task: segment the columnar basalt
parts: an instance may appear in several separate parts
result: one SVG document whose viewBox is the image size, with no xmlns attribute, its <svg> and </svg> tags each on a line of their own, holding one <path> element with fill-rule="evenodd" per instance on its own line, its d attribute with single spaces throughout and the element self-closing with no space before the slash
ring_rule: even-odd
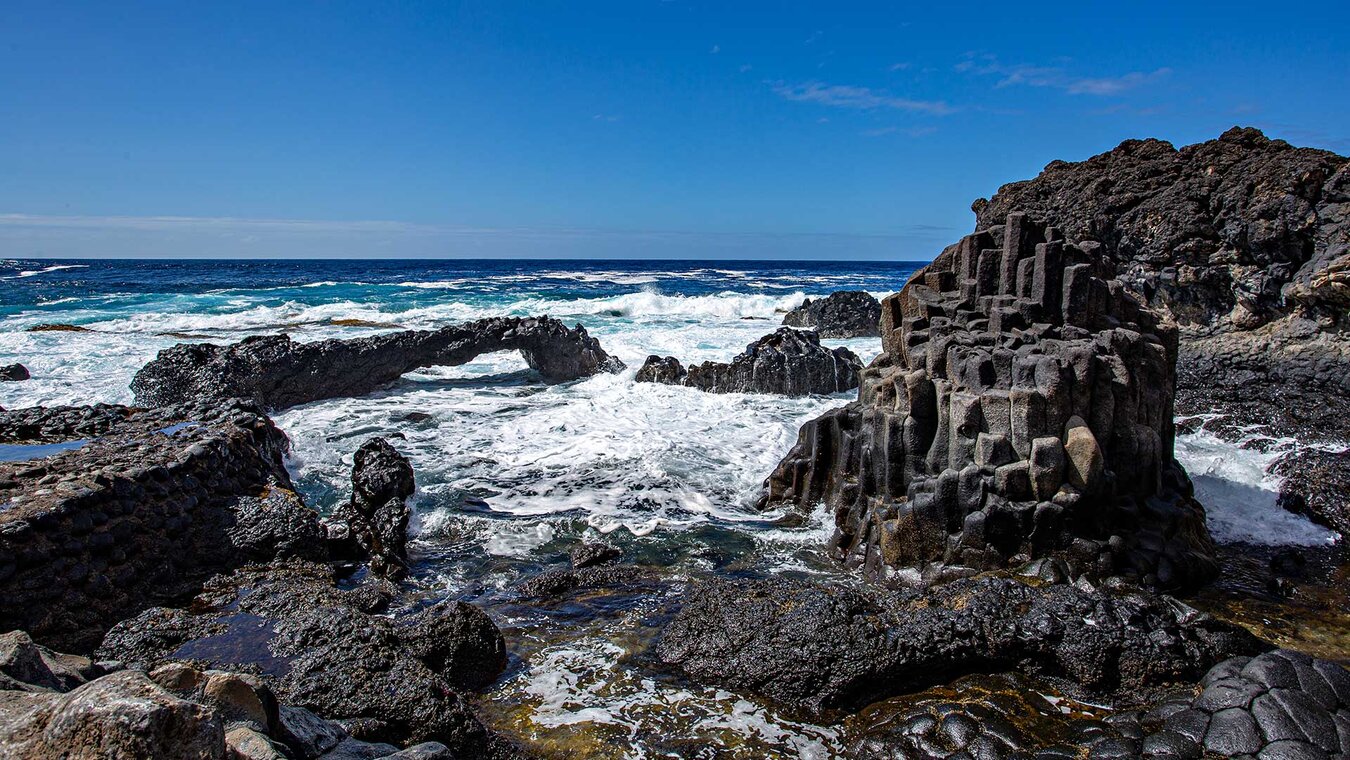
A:
<svg viewBox="0 0 1350 760">
<path fill-rule="evenodd" d="M 618 372 L 625 365 L 610 355 L 579 325 L 570 329 L 554 318 L 489 318 L 430 331 L 405 331 L 348 340 L 334 339 L 302 344 L 285 335 L 251 337 L 226 347 L 212 344 L 180 344 L 160 352 L 157 358 L 138 371 L 131 384 L 138 405 L 161 406 L 208 398 L 248 398 L 273 411 L 328 398 L 361 396 L 396 380 L 403 374 L 426 366 L 458 366 L 486 353 L 517 350 L 547 382 L 566 382 L 602 372 Z"/>
<path fill-rule="evenodd" d="M 842 347 L 831 349 L 822 345 L 816 332 L 784 327 L 758 339 L 730 362 L 706 362 L 685 368 L 675 357 L 650 356 L 636 375 L 636 381 L 688 386 L 715 393 L 767 393 L 796 396 L 842 392 L 858 387 L 858 373 L 863 363 L 852 351 Z"/>
<path fill-rule="evenodd" d="M 767 481 L 762 506 L 826 502 L 835 512 L 837 529 L 833 542 L 841 557 L 878 578 L 927 583 L 1048 556 L 1062 560 L 1070 576 L 1131 576 L 1146 585 L 1167 588 L 1194 585 L 1213 573 L 1212 544 L 1186 474 L 1173 458 L 1173 394 L 1177 348 L 1177 329 L 1128 295 L 1094 242 L 1070 243 L 1055 228 L 1037 224 L 1023 214 L 1009 214 L 1005 224 L 974 233 L 949 248 L 882 304 L 883 352 L 862 374 L 858 401 L 805 424 L 796 445 Z"/>
</svg>

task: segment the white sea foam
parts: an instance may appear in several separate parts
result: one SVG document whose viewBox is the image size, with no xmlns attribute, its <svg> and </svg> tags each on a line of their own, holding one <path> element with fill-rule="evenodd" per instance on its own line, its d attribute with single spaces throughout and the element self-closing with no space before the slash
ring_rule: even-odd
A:
<svg viewBox="0 0 1350 760">
<path fill-rule="evenodd" d="M 6 277 L 0 279 L 19 279 L 32 277 L 57 271 L 88 268 L 88 265 L 73 265 L 53 265 L 40 269 L 20 271 L 18 274 Z"/>
</svg>

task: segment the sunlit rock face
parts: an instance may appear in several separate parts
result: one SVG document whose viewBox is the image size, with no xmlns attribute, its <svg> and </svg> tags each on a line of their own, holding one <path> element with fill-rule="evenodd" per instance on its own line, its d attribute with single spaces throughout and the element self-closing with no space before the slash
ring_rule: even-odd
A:
<svg viewBox="0 0 1350 760">
<path fill-rule="evenodd" d="M 844 560 L 881 579 L 928 583 L 1045 558 L 1038 570 L 1056 578 L 1128 576 L 1148 586 L 1171 588 L 1195 585 L 1214 572 L 1211 542 L 1186 474 L 1173 458 L 1173 404 L 1177 350 L 1177 329 L 1129 295 L 1095 242 L 1068 242 L 1059 231 L 1014 212 L 1004 224 L 976 232 L 950 247 L 882 304 L 882 353 L 862 374 L 858 400 L 805 424 L 796 445 L 767 480 L 762 506 L 828 504 L 836 514 L 835 548 Z"/>
</svg>

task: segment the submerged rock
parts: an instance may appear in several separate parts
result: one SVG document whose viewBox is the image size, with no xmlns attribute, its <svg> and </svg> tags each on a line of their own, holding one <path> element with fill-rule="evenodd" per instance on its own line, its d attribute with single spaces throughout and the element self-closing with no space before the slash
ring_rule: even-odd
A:
<svg viewBox="0 0 1350 760">
<path fill-rule="evenodd" d="M 409 461 L 383 438 L 375 437 L 363 443 L 356 453 L 352 475 L 353 493 L 350 501 L 339 509 L 327 526 L 331 544 L 356 544 L 347 547 L 344 553 L 354 556 L 357 546 L 361 556 L 369 560 L 371 571 L 377 575 L 395 580 L 405 577 L 408 571 L 407 530 L 412 508 L 406 502 L 415 490 L 413 469 Z"/>
<path fill-rule="evenodd" d="M 873 337 L 880 335 L 881 305 L 875 297 L 864 291 L 837 291 L 825 298 L 816 300 L 806 299 L 802 304 L 784 315 L 783 325 L 814 330 L 823 338 L 838 338 Z"/>
<path fill-rule="evenodd" d="M 925 584 L 1051 556 L 1064 563 L 1070 577 L 1130 576 L 1151 587 L 1191 587 L 1211 577 L 1216 567 L 1202 507 L 1193 499 L 1190 481 L 1173 456 L 1173 396 L 1177 331 L 1127 293 L 1093 243 L 1069 244 L 1058 231 L 1012 213 L 1003 225 L 976 233 L 951 246 L 883 304 L 883 352 L 863 373 L 858 400 L 803 425 L 797 443 L 768 479 L 761 506 L 829 504 L 837 519 L 833 546 L 845 561 L 878 578 Z"/>
<path fill-rule="evenodd" d="M 29 371 L 23 364 L 15 363 L 15 364 L 0 366 L 0 381 L 7 381 L 11 382 L 24 381 L 28 380 L 31 376 Z"/>
<path fill-rule="evenodd" d="M 405 331 L 346 340 L 334 339 L 301 344 L 284 335 L 251 337 L 226 347 L 212 344 L 181 344 L 164 350 L 137 373 L 130 384 L 139 405 L 164 406 L 192 399 L 232 397 L 248 398 L 273 411 L 327 398 L 363 395 L 392 382 L 405 373 L 425 366 L 453 366 L 463 364 L 482 354 L 519 349 L 529 365 L 550 382 L 563 382 L 624 368 L 622 362 L 608 355 L 580 325 L 570 329 L 554 318 L 492 318 L 431 331 Z"/>
<path fill-rule="evenodd" d="M 680 609 L 655 646 L 656 657 L 696 680 L 751 691 L 787 705 L 812 710 L 854 706 L 948 682 L 968 673 L 1014 670 L 1066 680 L 1093 693 L 1108 695 L 1146 687 L 1193 682 L 1211 665 L 1229 656 L 1259 651 L 1260 645 L 1246 632 L 1213 619 L 1166 597 L 1117 592 L 1060 584 L 1033 586 L 1011 579 L 960 580 L 930 591 L 893 594 L 778 579 L 755 581 L 714 581 L 694 586 L 683 596 Z"/>
<path fill-rule="evenodd" d="M 149 411 L 115 407 L 24 409 L 0 413 L 0 441 L 27 447 L 35 458 L 0 465 L 0 629 L 25 629 L 39 641 L 65 651 L 89 651 L 114 623 L 145 608 L 197 592 L 206 577 L 244 564 L 284 557 L 324 558 L 318 514 L 306 507 L 294 490 L 281 458 L 288 440 L 255 406 L 232 401 Z"/>
<path fill-rule="evenodd" d="M 861 360 L 847 348 L 830 349 L 821 345 L 817 333 L 787 328 L 781 329 L 752 343 L 729 363 L 708 362 L 691 366 L 686 370 L 675 357 L 650 356 L 636 375 L 637 382 L 651 382 L 692 387 L 715 393 L 769 393 L 796 396 L 837 393 L 857 387 Z"/>
<path fill-rule="evenodd" d="M 460 689 L 477 688 L 494 679 L 505 665 L 505 646 L 498 628 L 477 608 L 455 601 L 420 610 L 388 610 L 393 591 L 377 583 L 345 592 L 334 585 L 331 571 L 323 566 L 299 561 L 245 569 L 211 580 L 189 610 L 154 608 L 112 628 L 99 650 L 99 656 L 150 669 L 173 661 L 187 661 L 199 667 L 249 671 L 258 675 L 283 702 L 344 723 L 356 740 L 409 743 L 438 741 L 468 756 L 489 756 L 494 742 L 460 694 Z"/>
</svg>

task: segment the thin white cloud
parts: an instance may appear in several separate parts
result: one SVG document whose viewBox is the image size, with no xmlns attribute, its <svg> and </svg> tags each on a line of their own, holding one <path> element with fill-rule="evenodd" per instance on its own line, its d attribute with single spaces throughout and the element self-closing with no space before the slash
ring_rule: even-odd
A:
<svg viewBox="0 0 1350 760">
<path fill-rule="evenodd" d="M 1136 71 L 1117 76 L 1101 77 L 1087 77 L 1074 75 L 1062 66 L 1052 66 L 1025 64 L 1008 65 L 992 54 L 968 55 L 954 66 L 956 71 L 973 75 L 998 77 L 994 87 L 1022 86 L 1043 87 L 1057 89 L 1072 95 L 1113 96 L 1160 80 L 1171 74 L 1171 69 L 1164 67 L 1148 72 Z"/>
<path fill-rule="evenodd" d="M 720 45 L 715 44 L 711 47 L 710 52 L 712 54 L 718 54 L 721 50 Z"/>
<path fill-rule="evenodd" d="M 912 64 L 908 62 L 896 62 L 887 67 L 887 70 L 891 72 L 906 70 L 912 67 Z"/>
<path fill-rule="evenodd" d="M 831 85 L 816 80 L 799 84 L 773 83 L 774 92 L 789 101 L 813 103 L 833 107 L 865 110 L 888 109 L 943 115 L 952 114 L 957 109 L 943 101 L 919 100 L 892 95 L 886 91 L 866 87 L 846 85 Z"/>
</svg>

